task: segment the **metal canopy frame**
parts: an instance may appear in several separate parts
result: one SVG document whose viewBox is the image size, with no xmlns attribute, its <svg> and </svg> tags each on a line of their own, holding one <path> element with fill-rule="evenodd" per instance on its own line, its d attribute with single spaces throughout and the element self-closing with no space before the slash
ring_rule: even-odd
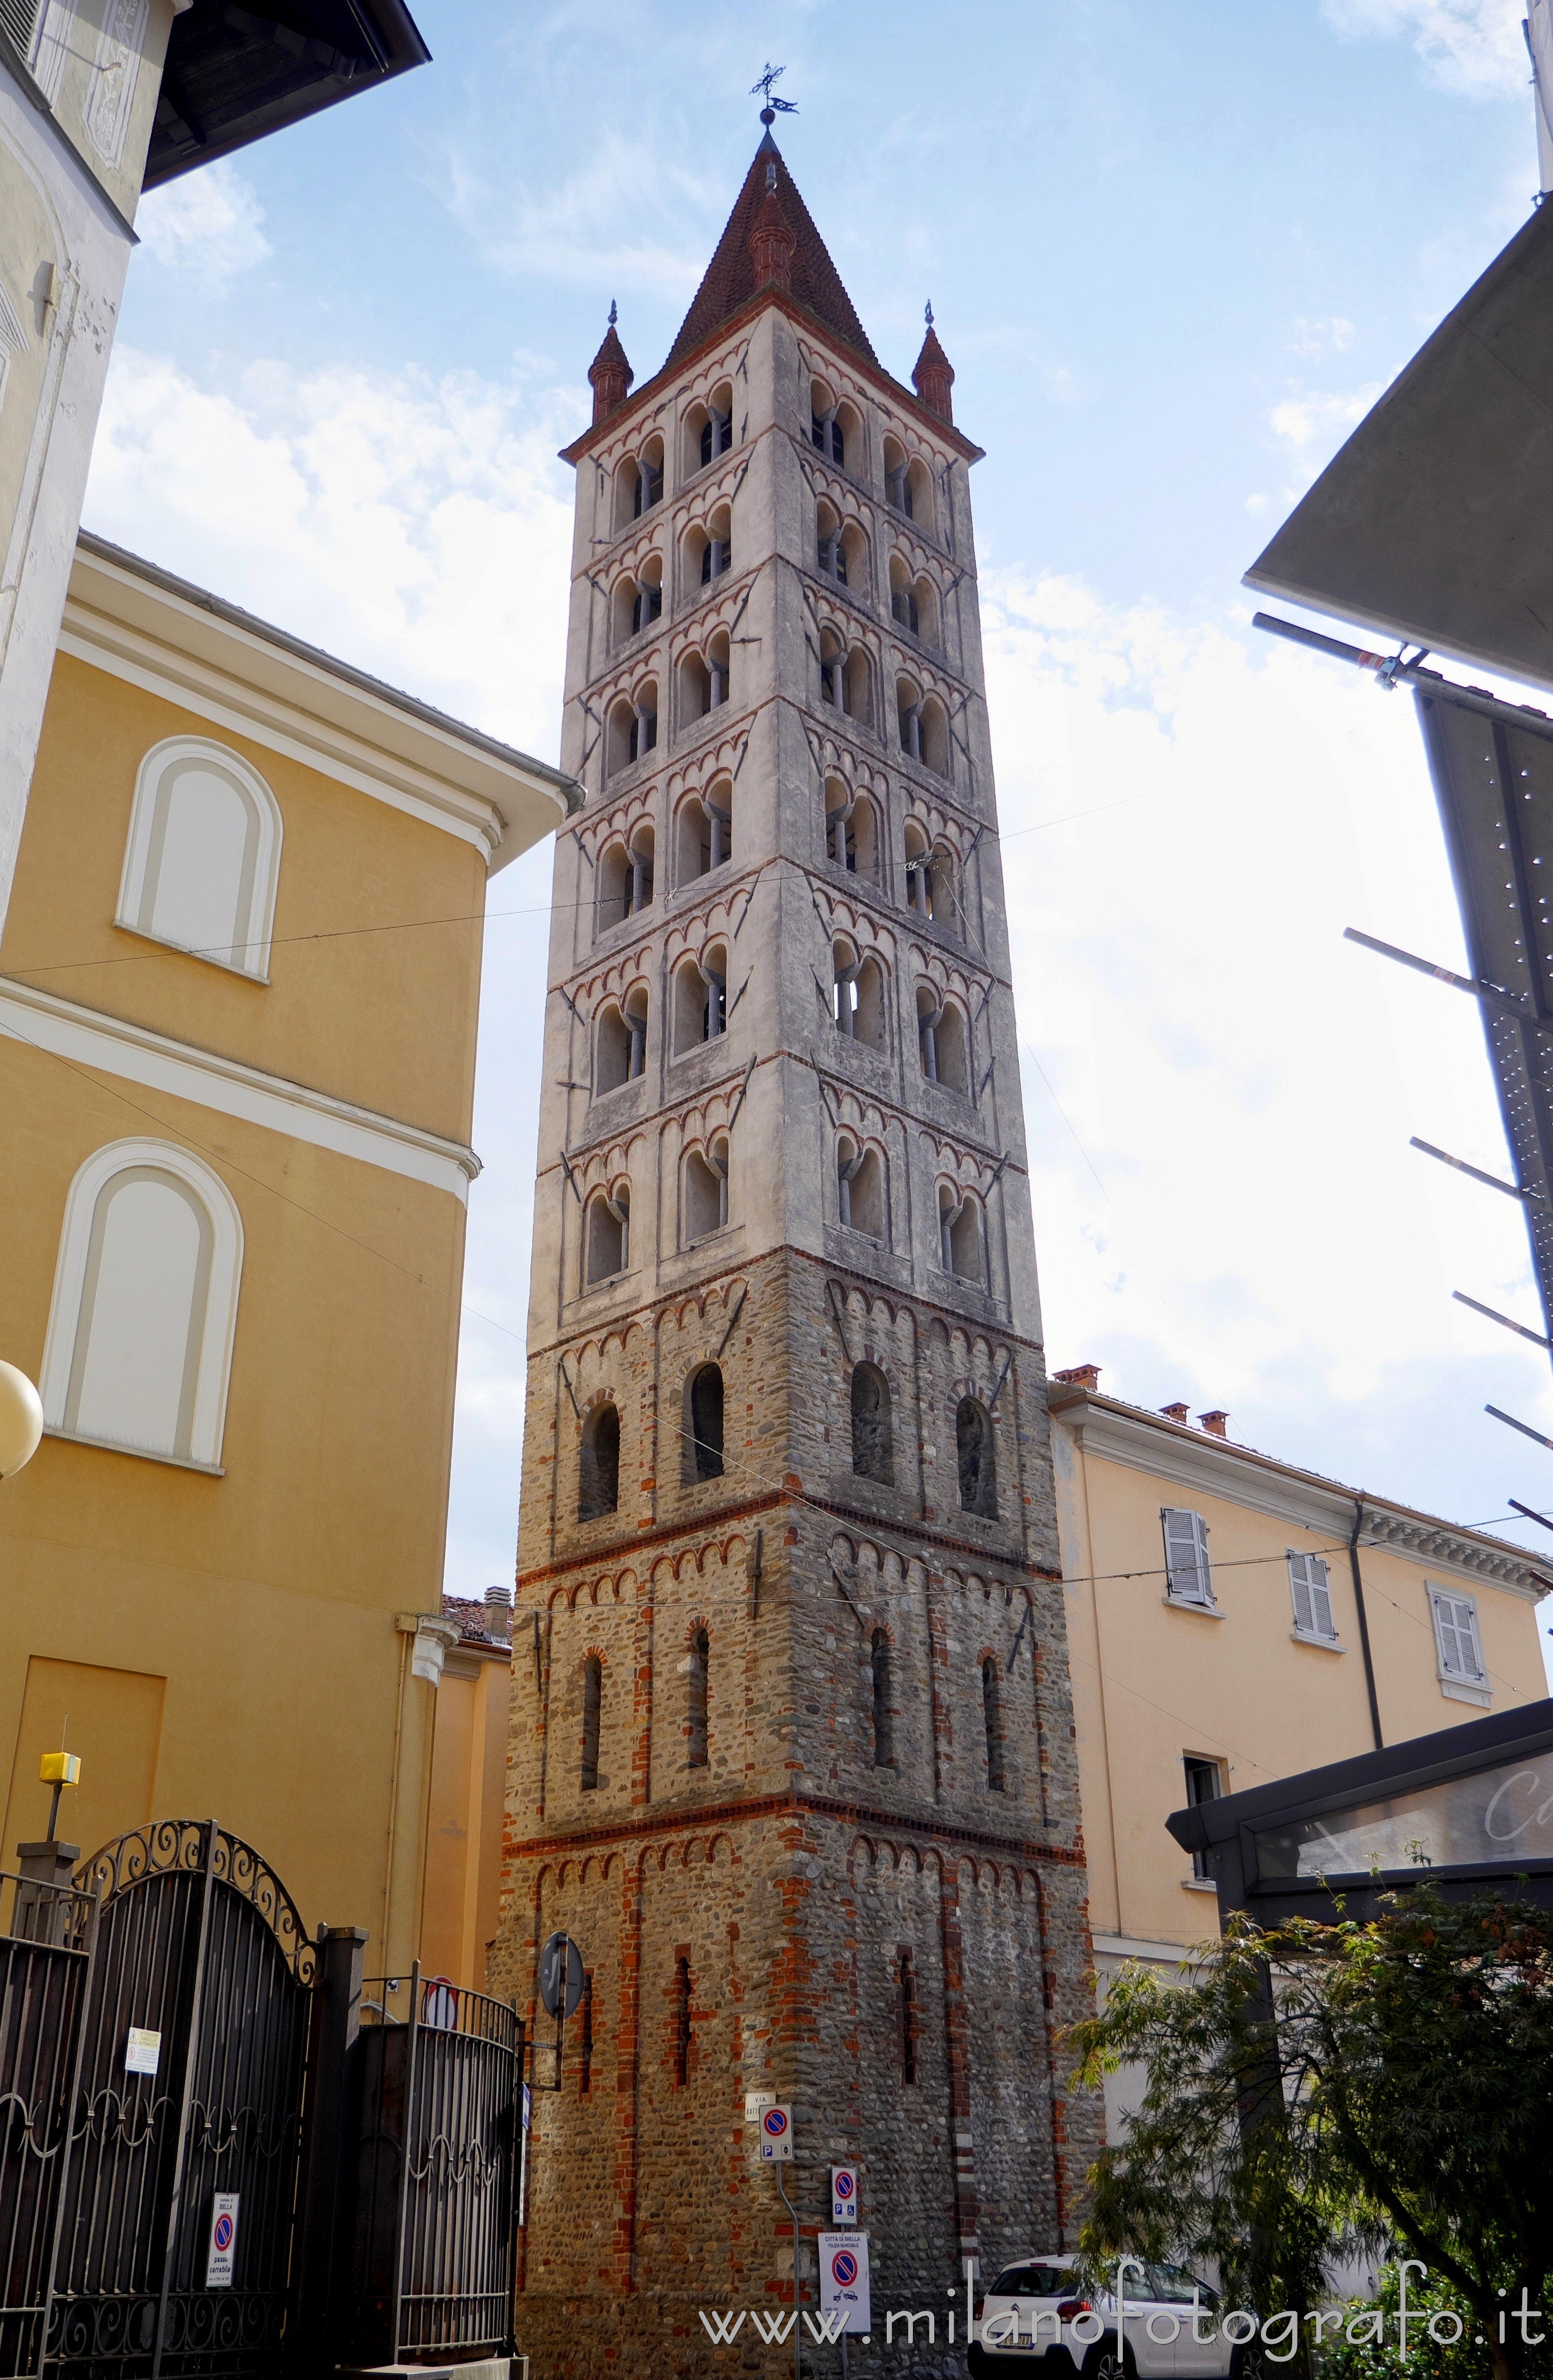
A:
<svg viewBox="0 0 1553 2380">
<path fill-rule="evenodd" d="M 1545 1699 L 1180 1810 L 1167 1818 L 1168 1830 L 1183 1849 L 1206 1855 L 1218 1888 L 1221 1925 L 1239 1912 L 1268 1926 L 1299 1916 L 1334 1924 L 1340 1916 L 1363 1922 L 1375 1915 L 1383 1895 L 1427 1882 L 1449 1899 L 1462 1900 L 1490 1888 L 1553 1909 L 1553 1859 L 1522 1856 L 1457 1866 L 1411 1867 L 1329 1881 L 1320 1876 L 1259 1875 L 1257 1838 L 1287 1827 L 1521 1760 L 1529 1762 L 1553 1755 L 1553 1699 Z"/>
</svg>

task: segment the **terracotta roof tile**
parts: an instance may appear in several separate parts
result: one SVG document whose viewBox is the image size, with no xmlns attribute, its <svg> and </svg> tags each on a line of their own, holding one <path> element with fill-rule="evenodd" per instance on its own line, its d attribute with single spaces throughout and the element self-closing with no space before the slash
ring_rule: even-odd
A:
<svg viewBox="0 0 1553 2380">
<path fill-rule="evenodd" d="M 750 237 L 768 194 L 767 164 L 774 158 L 778 167 L 777 191 L 787 226 L 796 242 L 791 266 L 791 295 L 877 369 L 878 359 L 820 236 L 769 131 L 759 145 L 711 261 L 664 363 L 665 371 L 700 345 L 754 295 L 757 284 Z"/>
</svg>

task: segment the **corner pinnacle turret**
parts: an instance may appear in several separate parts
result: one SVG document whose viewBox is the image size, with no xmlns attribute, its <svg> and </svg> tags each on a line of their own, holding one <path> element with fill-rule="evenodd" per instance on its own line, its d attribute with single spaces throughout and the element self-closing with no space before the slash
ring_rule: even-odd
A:
<svg viewBox="0 0 1553 2380">
<path fill-rule="evenodd" d="M 606 334 L 587 375 L 593 391 L 593 426 L 597 427 L 625 402 L 635 376 L 616 331 L 617 307 L 612 298 Z"/>
</svg>

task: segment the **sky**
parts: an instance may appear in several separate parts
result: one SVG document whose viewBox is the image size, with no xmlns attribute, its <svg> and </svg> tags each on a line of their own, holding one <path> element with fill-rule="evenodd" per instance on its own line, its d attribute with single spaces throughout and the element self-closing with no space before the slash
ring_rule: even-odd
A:
<svg viewBox="0 0 1553 2380">
<path fill-rule="evenodd" d="M 1520 0 L 734 0 L 698 11 L 653 0 L 413 0 L 435 63 L 147 198 L 93 463 L 85 525 L 543 759 L 557 756 L 572 480 L 555 454 L 590 418 L 585 376 L 613 298 L 639 381 L 661 363 L 760 134 L 749 86 L 767 60 L 784 65 L 779 142 L 884 364 L 908 376 L 928 299 L 956 372 L 956 419 L 988 452 L 972 479 L 1049 1364 L 1099 1363 L 1104 1390 L 1140 1404 L 1228 1408 L 1231 1437 L 1350 1484 L 1547 1549 L 1506 1498 L 1553 1512 L 1553 1460 L 1483 1413 L 1492 1402 L 1553 1436 L 1553 1381 L 1537 1353 L 1450 1301 L 1456 1288 L 1535 1325 L 1538 1311 L 1518 1210 L 1408 1148 L 1414 1133 L 1501 1175 L 1510 1169 L 1474 1004 L 1342 941 L 1348 924 L 1458 968 L 1465 954 L 1410 698 L 1255 633 L 1241 574 L 1371 403 L 1529 213 L 1537 168 Z M 449 1591 L 476 1597 L 514 1572 L 549 846 L 499 874 L 490 894 L 475 1140 L 486 1170 L 472 1196 L 446 1575 Z"/>
</svg>

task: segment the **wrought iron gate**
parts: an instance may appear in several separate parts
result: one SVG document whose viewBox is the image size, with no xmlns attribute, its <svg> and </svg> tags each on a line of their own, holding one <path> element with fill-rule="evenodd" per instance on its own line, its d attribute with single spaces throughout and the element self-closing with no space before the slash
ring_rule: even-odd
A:
<svg viewBox="0 0 1553 2380">
<path fill-rule="evenodd" d="M 345 2297 L 350 2322 L 337 2340 L 341 2360 L 370 2366 L 492 2357 L 510 2350 L 519 2157 L 523 2025 L 509 2005 L 421 1975 L 413 1970 L 407 2022 L 383 2014 L 390 1992 L 373 1985 L 380 2022 L 364 2027 L 354 2046 L 345 2138 L 355 2193 L 354 2259 Z"/>
<path fill-rule="evenodd" d="M 212 1823 L 164 1821 L 112 1843 L 82 1873 L 99 1900 L 44 2364 L 56 2380 L 148 2380 L 218 2374 L 234 2380 L 272 2370 L 284 2338 L 299 2167 L 314 1951 L 287 1892 L 256 1852 Z M 230 2285 L 211 2285 L 212 2212 L 217 2192 L 236 2198 Z M 137 2059 L 127 2051 L 132 2027 L 143 2045 Z"/>
<path fill-rule="evenodd" d="M 266 2380 L 345 2361 L 452 2363 L 510 2350 L 523 2034 L 516 2010 L 484 1996 L 413 1983 L 408 2023 L 361 2026 L 363 1932 L 324 1928 L 309 1942 L 288 1894 L 261 1856 L 213 1822 L 164 1821 L 115 1841 L 65 1883 L 0 1874 L 0 2380 Z M 26 1847 L 49 1870 L 54 1844 Z"/>
</svg>

